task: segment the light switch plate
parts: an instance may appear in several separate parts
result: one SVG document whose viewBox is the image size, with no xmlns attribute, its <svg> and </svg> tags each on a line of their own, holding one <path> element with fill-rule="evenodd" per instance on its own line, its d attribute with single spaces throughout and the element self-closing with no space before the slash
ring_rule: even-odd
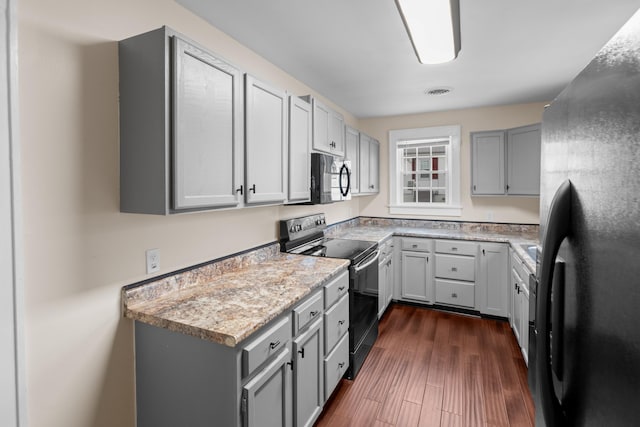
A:
<svg viewBox="0 0 640 427">
<path fill-rule="evenodd" d="M 146 252 L 146 270 L 147 274 L 151 274 L 160 270 L 160 253 L 159 249 L 147 249 Z"/>
</svg>

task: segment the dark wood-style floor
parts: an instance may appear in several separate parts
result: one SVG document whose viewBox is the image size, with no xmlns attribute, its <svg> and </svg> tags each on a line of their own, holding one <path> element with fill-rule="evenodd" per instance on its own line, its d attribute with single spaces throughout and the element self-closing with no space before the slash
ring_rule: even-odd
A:
<svg viewBox="0 0 640 427">
<path fill-rule="evenodd" d="M 527 370 L 514 337 L 507 322 L 503 321 L 476 318 L 407 305 L 392 304 L 380 321 L 378 339 L 356 379 L 352 381 L 342 380 L 316 424 L 317 427 L 364 426 L 458 426 L 462 427 L 481 426 L 534 426 L 533 404 L 527 384 Z"/>
</svg>

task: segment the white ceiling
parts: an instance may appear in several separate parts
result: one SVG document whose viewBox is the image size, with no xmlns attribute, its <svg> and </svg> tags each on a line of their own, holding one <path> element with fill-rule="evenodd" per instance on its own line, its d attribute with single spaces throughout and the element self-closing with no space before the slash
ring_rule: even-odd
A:
<svg viewBox="0 0 640 427">
<path fill-rule="evenodd" d="M 639 0 L 460 0 L 461 26 L 461 50 L 456 60 L 442 65 L 423 65 L 418 62 L 393 0 L 175 0 L 220 29 L 359 118 L 551 100 L 560 92 L 640 6 Z M 425 96 L 425 89 L 440 86 L 452 87 L 454 91 L 444 96 Z"/>
</svg>

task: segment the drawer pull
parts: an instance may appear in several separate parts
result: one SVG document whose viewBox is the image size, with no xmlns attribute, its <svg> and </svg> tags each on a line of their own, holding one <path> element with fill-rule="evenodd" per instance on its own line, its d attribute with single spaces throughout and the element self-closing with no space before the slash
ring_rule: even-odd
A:
<svg viewBox="0 0 640 427">
<path fill-rule="evenodd" d="M 310 317 L 315 317 L 318 313 L 319 315 L 319 311 L 311 311 L 310 313 Z"/>
<path fill-rule="evenodd" d="M 452 247 L 451 249 L 452 251 L 456 251 L 459 249 L 456 247 Z"/>
<path fill-rule="evenodd" d="M 338 325 L 343 325 L 345 322 L 345 320 L 339 320 L 338 323 Z"/>
<path fill-rule="evenodd" d="M 416 248 L 419 246 L 416 244 L 412 244 L 412 248 Z"/>
<path fill-rule="evenodd" d="M 271 350 L 272 350 L 279 346 L 280 344 L 280 340 L 276 340 L 278 341 L 272 342 L 270 343 L 269 346 Z"/>
<path fill-rule="evenodd" d="M 345 288 L 345 286 L 342 286 L 338 288 L 338 292 L 339 290 L 340 292 L 344 290 Z"/>
<path fill-rule="evenodd" d="M 301 355 L 301 358 L 304 358 L 304 354 L 305 354 L 304 348 L 303 348 L 297 352 Z"/>
<path fill-rule="evenodd" d="M 338 365 L 339 368 L 343 368 L 345 364 L 345 362 L 340 362 Z"/>
<path fill-rule="evenodd" d="M 457 272 L 457 268 L 456 267 L 452 267 L 451 270 L 453 272 Z"/>
<path fill-rule="evenodd" d="M 458 297 L 457 293 L 452 293 L 451 296 L 453 298 L 457 298 Z"/>
</svg>

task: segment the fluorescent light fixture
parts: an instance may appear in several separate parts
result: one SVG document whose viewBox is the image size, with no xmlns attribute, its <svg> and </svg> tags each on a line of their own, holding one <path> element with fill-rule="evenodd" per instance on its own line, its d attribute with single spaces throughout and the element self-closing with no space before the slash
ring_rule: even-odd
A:
<svg viewBox="0 0 640 427">
<path fill-rule="evenodd" d="M 396 3 L 419 61 L 424 64 L 437 64 L 447 62 L 455 59 L 460 49 L 459 0 L 396 0 Z"/>
</svg>

